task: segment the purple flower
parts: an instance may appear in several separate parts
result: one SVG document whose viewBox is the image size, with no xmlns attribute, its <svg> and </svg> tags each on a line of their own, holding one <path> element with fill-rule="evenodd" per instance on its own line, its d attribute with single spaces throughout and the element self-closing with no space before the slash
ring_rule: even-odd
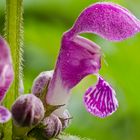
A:
<svg viewBox="0 0 140 140">
<path fill-rule="evenodd" d="M 5 40 L 1 37 L 0 38 L 0 103 L 1 105 L 3 98 L 4 100 L 5 95 L 9 88 L 13 80 L 14 74 L 13 75 L 13 70 L 11 58 L 9 47 Z M 0 123 L 3 123 L 9 120 L 11 116 L 11 113 L 4 107 L 0 106 Z"/>
<path fill-rule="evenodd" d="M 46 98 L 46 102 L 49 104 L 54 105 L 67 104 L 68 100 L 70 96 L 70 90 L 75 86 L 85 77 L 90 74 L 93 74 L 97 76 L 98 80 L 97 84 L 94 86 L 89 88 L 86 92 L 84 96 L 84 103 L 87 110 L 90 113 L 101 118 L 111 115 L 115 111 L 116 111 L 118 106 L 118 102 L 115 96 L 115 91 L 98 73 L 100 69 L 101 65 L 101 50 L 99 46 L 93 42 L 89 40 L 79 36 L 80 33 L 93 33 L 98 35 L 110 41 L 120 41 L 125 39 L 131 37 L 138 32 L 140 32 L 140 21 L 130 12 L 126 9 L 116 4 L 107 2 L 100 2 L 102 3 L 97 3 L 90 6 L 83 11 L 78 18 L 71 29 L 63 34 L 60 51 L 52 79 L 50 82 Z M 62 117 L 64 112 L 65 106 L 53 112 L 60 117 Z"/>
</svg>

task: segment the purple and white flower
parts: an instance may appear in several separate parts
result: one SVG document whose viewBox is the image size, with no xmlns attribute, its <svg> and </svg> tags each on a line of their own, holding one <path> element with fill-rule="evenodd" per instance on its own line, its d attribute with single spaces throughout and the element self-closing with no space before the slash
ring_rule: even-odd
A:
<svg viewBox="0 0 140 140">
<path fill-rule="evenodd" d="M 11 58 L 10 51 L 9 47 L 5 40 L 1 37 L 0 38 L 0 104 L 1 104 L 13 80 L 14 76 L 13 68 L 12 66 L 12 62 Z M 11 113 L 4 107 L 0 105 L 0 123 L 3 123 L 8 121 L 11 117 Z"/>
<path fill-rule="evenodd" d="M 51 105 L 67 104 L 70 94 L 71 89 L 75 86 L 85 77 L 90 74 L 96 75 L 98 79 L 97 84 L 89 88 L 86 92 L 84 96 L 84 103 L 87 111 L 96 116 L 103 118 L 110 115 L 117 110 L 118 102 L 116 98 L 116 94 L 112 86 L 99 75 L 99 71 L 101 67 L 101 49 L 98 45 L 91 41 L 85 38 L 79 36 L 79 34 L 84 33 L 93 33 L 98 35 L 101 37 L 106 39 L 110 41 L 121 41 L 130 37 L 131 37 L 140 31 L 140 21 L 129 11 L 123 7 L 113 3 L 107 2 L 99 2 L 101 3 L 96 3 L 90 6 L 83 11 L 77 19 L 72 28 L 68 31 L 64 33 L 62 38 L 60 52 L 57 61 L 52 79 L 49 84 L 48 91 L 46 97 L 46 102 Z M 54 112 L 54 113 L 60 117 L 62 117 L 64 112 L 65 107 L 62 107 Z"/>
</svg>

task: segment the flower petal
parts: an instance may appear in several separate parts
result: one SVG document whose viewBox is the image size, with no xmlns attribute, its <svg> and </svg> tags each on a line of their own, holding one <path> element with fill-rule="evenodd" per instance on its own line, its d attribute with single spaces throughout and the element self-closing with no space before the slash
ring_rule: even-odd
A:
<svg viewBox="0 0 140 140">
<path fill-rule="evenodd" d="M 4 39 L 0 37 L 0 101 L 2 101 L 3 97 L 4 99 L 5 94 L 9 88 L 11 83 L 12 83 L 13 79 L 14 72 L 13 71 L 12 63 L 10 53 L 9 47 L 8 46 Z"/>
<path fill-rule="evenodd" d="M 67 92 L 76 85 L 86 76 L 89 74 L 97 74 L 99 69 L 100 69 L 100 62 L 101 56 L 100 47 L 94 43 L 89 40 L 78 36 L 73 40 L 69 40 L 64 36 L 62 40 L 62 44 L 61 48 L 57 62 L 53 77 L 51 81 L 48 89 L 52 91 L 52 88 L 62 89 L 62 90 L 59 94 L 60 97 L 64 88 L 66 91 Z M 49 96 L 49 93 L 47 93 L 47 96 Z M 57 86 L 56 84 L 57 82 Z M 59 86 L 60 84 L 60 88 Z"/>
<path fill-rule="evenodd" d="M 94 4 L 85 9 L 80 15 L 76 21 L 72 29 L 68 32 L 70 38 L 71 37 L 72 37 L 79 33 L 88 32 L 94 33 L 106 39 L 114 41 L 120 41 L 132 36 L 138 32 L 140 32 L 140 22 L 133 14 L 123 7 L 122 7 L 119 5 L 113 3 L 107 2 L 101 2 Z"/>
<path fill-rule="evenodd" d="M 77 36 L 71 41 L 67 40 L 64 36 L 62 43 L 62 47 L 59 56 L 57 65 L 57 69 L 59 69 L 63 84 L 69 89 L 73 88 L 76 85 L 86 76 L 90 74 L 97 74 L 100 68 L 100 63 L 101 55 L 100 48 L 98 45 L 87 39 Z"/>
<path fill-rule="evenodd" d="M 70 40 L 64 35 L 62 40 L 62 44 L 55 69 L 52 80 L 51 80 L 49 85 L 47 94 L 46 99 L 47 103 L 51 105 L 58 105 L 67 104 L 68 100 L 70 96 L 69 92 L 71 88 L 72 88 L 80 82 L 83 78 L 89 74 L 97 74 L 99 69 L 100 69 L 100 62 L 101 56 L 100 47 L 94 43 L 87 39 L 77 36 L 74 40 Z M 64 106 L 60 108 L 62 109 L 58 109 L 58 113 L 54 113 L 57 114 L 63 114 L 63 112 L 65 108 L 65 106 Z"/>
<path fill-rule="evenodd" d="M 10 110 L 8 110 L 4 107 L 0 106 L 0 123 L 4 123 L 8 121 L 11 117 L 11 113 L 8 111 Z"/>
<path fill-rule="evenodd" d="M 96 116 L 102 118 L 106 117 L 110 115 L 117 110 L 118 104 L 118 102 L 115 96 L 116 95 L 114 89 L 105 81 L 100 77 L 99 78 L 97 85 L 93 87 L 90 87 L 86 92 L 84 96 L 84 100 L 85 106 L 87 110 L 87 111 Z"/>
</svg>

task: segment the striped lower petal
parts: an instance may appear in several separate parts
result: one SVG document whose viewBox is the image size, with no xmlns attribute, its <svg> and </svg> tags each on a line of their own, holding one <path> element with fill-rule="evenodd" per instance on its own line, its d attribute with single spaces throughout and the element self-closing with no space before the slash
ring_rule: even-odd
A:
<svg viewBox="0 0 140 140">
<path fill-rule="evenodd" d="M 117 110 L 118 104 L 118 102 L 115 96 L 116 94 L 114 90 L 105 80 L 100 77 L 99 76 L 98 84 L 97 82 L 96 86 L 90 87 L 86 92 L 84 96 L 84 103 L 87 110 L 89 112 L 93 115 L 97 116 L 98 117 L 102 118 L 106 117 L 110 115 Z"/>
</svg>

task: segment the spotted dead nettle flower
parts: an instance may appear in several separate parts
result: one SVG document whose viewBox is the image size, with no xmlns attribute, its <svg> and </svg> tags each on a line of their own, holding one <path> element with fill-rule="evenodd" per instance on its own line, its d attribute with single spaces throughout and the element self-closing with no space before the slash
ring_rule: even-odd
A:
<svg viewBox="0 0 140 140">
<path fill-rule="evenodd" d="M 0 104 L 2 104 L 2 102 L 13 80 L 13 70 L 11 58 L 9 47 L 8 45 L 2 37 L 0 37 Z M 0 107 L 0 123 L 2 123 L 6 122 L 10 119 L 11 115 L 11 114 L 5 107 L 1 106 Z"/>
<path fill-rule="evenodd" d="M 99 71 L 101 66 L 101 49 L 98 45 L 91 41 L 85 38 L 79 36 L 79 34 L 84 33 L 93 33 L 98 35 L 110 41 L 121 41 L 130 37 L 131 37 L 140 31 L 140 21 L 130 12 L 126 9 L 116 4 L 108 2 L 100 2 L 102 3 L 97 3 L 90 6 L 83 11 L 77 19 L 72 28 L 68 31 L 64 33 L 62 39 L 60 52 L 57 61 L 52 79 L 50 82 L 46 98 L 46 102 L 49 104 L 54 105 L 67 104 L 70 94 L 70 90 L 75 86 L 85 77 L 90 74 L 96 75 L 98 79 L 97 84 L 92 86 L 88 89 L 84 95 L 84 104 L 88 112 L 98 117 L 103 118 L 110 115 L 117 110 L 118 102 L 116 98 L 116 94 L 112 86 L 99 75 Z M 62 117 L 64 112 L 65 107 L 62 107 L 54 112 L 54 113 L 60 117 Z"/>
</svg>

